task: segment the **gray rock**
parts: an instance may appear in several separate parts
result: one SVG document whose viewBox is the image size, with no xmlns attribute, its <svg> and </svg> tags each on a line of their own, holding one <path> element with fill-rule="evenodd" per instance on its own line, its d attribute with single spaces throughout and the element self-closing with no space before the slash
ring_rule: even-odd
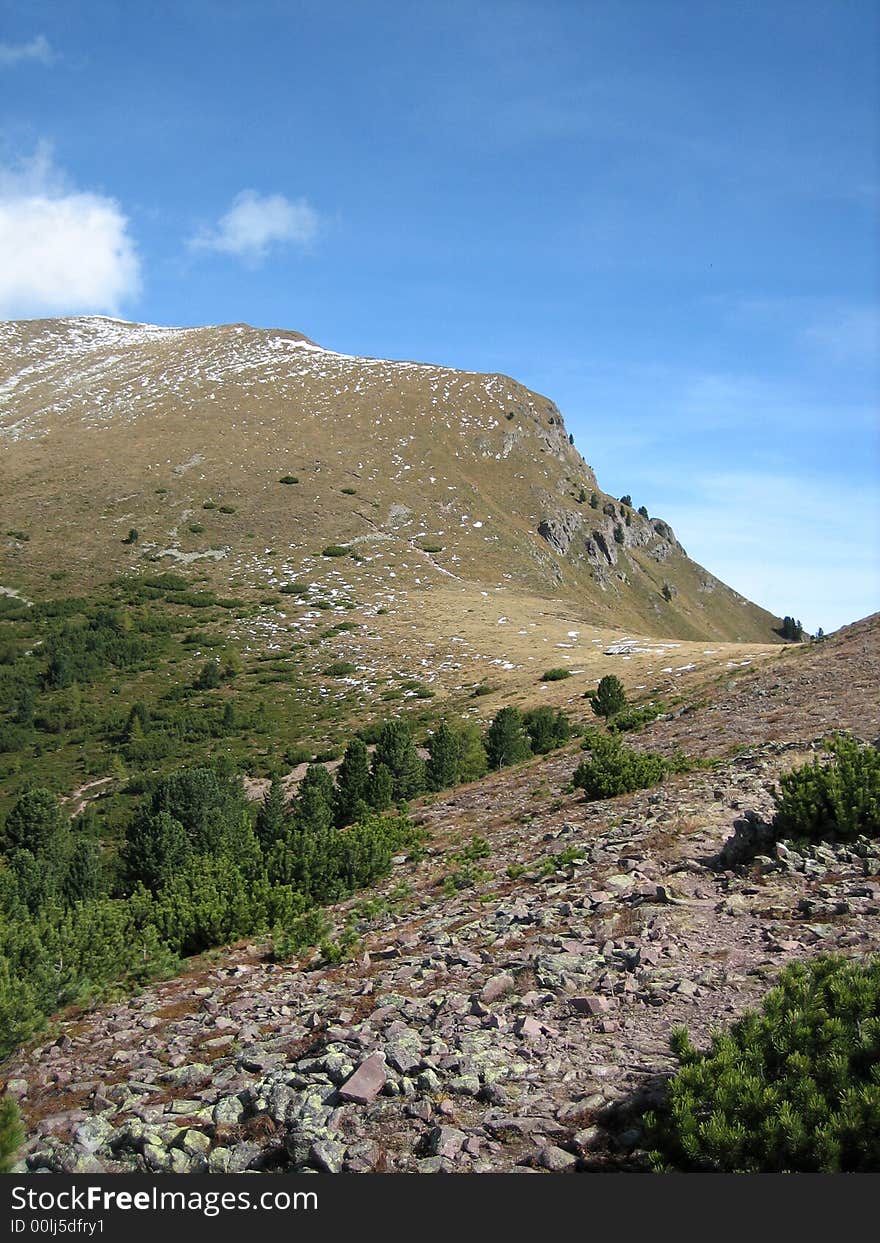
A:
<svg viewBox="0 0 880 1243">
<path fill-rule="evenodd" d="M 497 1000 L 511 991 L 515 988 L 515 981 L 513 976 L 507 973 L 501 973 L 490 978 L 480 991 L 479 998 L 485 1004 L 489 1004 Z"/>
<path fill-rule="evenodd" d="M 218 1100 L 213 1107 L 212 1116 L 214 1123 L 221 1125 L 235 1125 L 240 1121 L 244 1113 L 244 1104 L 238 1096 L 227 1096 Z"/>
<path fill-rule="evenodd" d="M 326 1173 L 338 1173 L 342 1171 L 346 1153 L 346 1145 L 340 1141 L 328 1136 L 315 1141 L 311 1146 L 308 1159 L 309 1163 L 319 1170 Z"/>
<path fill-rule="evenodd" d="M 549 1144 L 542 1147 L 537 1158 L 537 1164 L 542 1168 L 552 1172 L 564 1172 L 572 1169 L 578 1164 L 578 1158 L 564 1149 Z"/>
<path fill-rule="evenodd" d="M 445 1126 L 436 1126 L 429 1131 L 423 1141 L 422 1151 L 428 1156 L 454 1158 L 462 1147 L 467 1137 L 465 1133 L 453 1127 Z"/>
</svg>

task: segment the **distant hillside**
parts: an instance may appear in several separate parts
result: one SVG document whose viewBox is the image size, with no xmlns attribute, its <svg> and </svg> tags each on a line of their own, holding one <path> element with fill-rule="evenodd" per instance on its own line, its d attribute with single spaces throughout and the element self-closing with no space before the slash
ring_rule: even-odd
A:
<svg viewBox="0 0 880 1243">
<path fill-rule="evenodd" d="M 556 405 L 505 376 L 470 373 L 416 363 L 356 358 L 324 350 L 296 332 L 256 330 L 244 325 L 195 328 L 164 328 L 89 317 L 0 324 L 0 583 L 8 589 L 59 594 L 97 585 L 121 574 L 171 569 L 205 577 L 215 589 L 262 593 L 305 581 L 331 600 L 348 596 L 375 609 L 421 599 L 427 590 L 455 585 L 465 597 L 500 588 L 560 600 L 591 625 L 624 627 L 674 638 L 772 642 L 779 620 L 746 600 L 689 559 L 668 525 L 601 492 L 593 471 L 572 443 Z"/>
</svg>

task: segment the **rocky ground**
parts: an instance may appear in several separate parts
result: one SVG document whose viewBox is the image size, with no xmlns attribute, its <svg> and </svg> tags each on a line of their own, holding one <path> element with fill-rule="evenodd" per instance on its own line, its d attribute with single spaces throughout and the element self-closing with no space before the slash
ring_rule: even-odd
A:
<svg viewBox="0 0 880 1243">
<path fill-rule="evenodd" d="M 19 1099 L 29 1134 L 19 1170 L 192 1172 L 260 1170 L 473 1172 L 645 1168 L 639 1113 L 663 1088 L 671 1029 L 685 1023 L 698 1043 L 761 998 L 784 963 L 831 950 L 858 955 L 880 950 L 880 844 L 868 841 L 800 850 L 768 841 L 761 829 L 772 814 L 772 784 L 780 772 L 812 755 L 827 732 L 842 726 L 870 742 L 880 733 L 880 618 L 876 617 L 761 670 L 719 684 L 698 708 L 649 727 L 637 744 L 723 757 L 716 765 L 673 777 L 656 789 L 590 805 L 565 789 L 579 757 L 571 749 L 451 792 L 414 809 L 427 834 L 425 855 L 416 861 L 400 859 L 386 884 L 331 911 L 338 927 L 354 918 L 361 937 L 355 956 L 344 964 L 272 963 L 265 945 L 238 945 L 197 963 L 187 975 L 58 1023 L 51 1042 L 29 1048 L 5 1067 L 7 1089 Z"/>
</svg>

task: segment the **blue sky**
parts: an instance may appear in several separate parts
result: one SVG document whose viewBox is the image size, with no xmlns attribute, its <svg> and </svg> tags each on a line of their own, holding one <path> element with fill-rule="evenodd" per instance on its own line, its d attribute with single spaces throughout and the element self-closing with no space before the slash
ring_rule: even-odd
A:
<svg viewBox="0 0 880 1243">
<path fill-rule="evenodd" d="M 113 0 L 0 0 L 0 317 L 95 311 L 161 323 L 238 323 L 296 328 L 332 349 L 509 373 L 555 400 L 602 485 L 669 519 L 692 556 L 770 610 L 828 630 L 880 608 L 880 243 L 879 5 L 871 0 L 544 0 L 540 2 L 187 0 L 145 5 Z"/>
</svg>

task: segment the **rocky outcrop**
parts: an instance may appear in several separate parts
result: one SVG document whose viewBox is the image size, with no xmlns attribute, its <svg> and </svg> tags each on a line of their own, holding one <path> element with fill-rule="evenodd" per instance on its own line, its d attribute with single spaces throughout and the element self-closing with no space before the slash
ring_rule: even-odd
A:
<svg viewBox="0 0 880 1243">
<path fill-rule="evenodd" d="M 542 520 L 538 527 L 538 534 L 543 538 L 559 553 L 564 556 L 568 553 L 575 535 L 582 525 L 582 519 L 580 515 L 571 511 L 561 511 L 553 517 Z"/>
<path fill-rule="evenodd" d="M 604 587 L 608 582 L 607 568 L 617 566 L 620 552 L 630 549 L 646 549 L 649 555 L 659 563 L 664 562 L 679 546 L 670 527 L 660 519 L 648 519 L 632 508 L 609 499 L 599 508 L 586 511 L 592 528 L 581 543 L 576 539 L 586 520 L 581 514 L 564 510 L 542 520 L 537 531 L 559 555 L 583 556 L 593 569 L 596 581 Z"/>
</svg>

